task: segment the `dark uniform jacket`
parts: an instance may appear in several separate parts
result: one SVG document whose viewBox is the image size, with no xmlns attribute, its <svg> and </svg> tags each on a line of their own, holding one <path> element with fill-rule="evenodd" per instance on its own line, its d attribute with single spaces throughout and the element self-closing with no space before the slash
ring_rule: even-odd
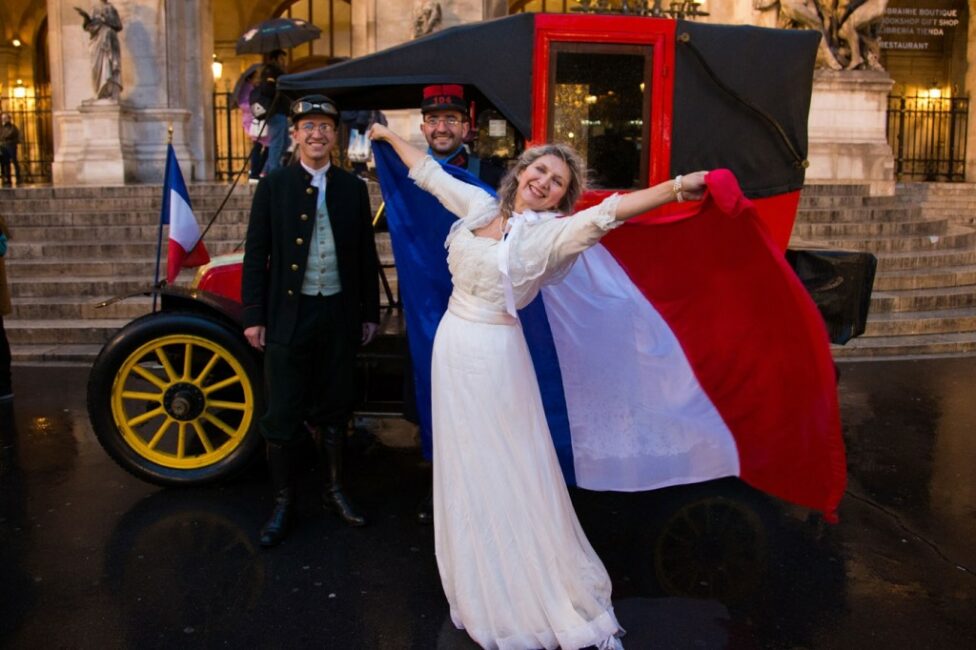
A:
<svg viewBox="0 0 976 650">
<path fill-rule="evenodd" d="M 267 342 L 289 345 L 295 328 L 298 302 L 304 277 L 316 213 L 317 189 L 310 185 L 311 177 L 299 163 L 276 170 L 260 181 L 254 195 L 245 245 L 242 280 L 243 326 L 265 325 Z M 326 175 L 326 203 L 336 247 L 343 309 L 350 339 L 358 346 L 362 333 L 362 322 L 379 322 L 379 292 L 378 265 L 367 188 L 364 182 L 333 164 Z"/>
</svg>

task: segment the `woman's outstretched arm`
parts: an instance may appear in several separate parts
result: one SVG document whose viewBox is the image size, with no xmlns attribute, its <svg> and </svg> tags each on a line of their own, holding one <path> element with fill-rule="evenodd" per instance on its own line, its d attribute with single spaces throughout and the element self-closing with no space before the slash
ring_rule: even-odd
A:
<svg viewBox="0 0 976 650">
<path fill-rule="evenodd" d="M 372 126 L 368 133 L 371 140 L 388 142 L 408 169 L 411 177 L 419 187 L 435 196 L 446 209 L 462 219 L 471 219 L 479 223 L 483 216 L 497 214 L 497 200 L 479 187 L 464 182 L 453 177 L 423 151 L 412 145 L 384 125 L 377 123 Z"/>
<path fill-rule="evenodd" d="M 426 153 L 409 143 L 387 127 L 379 123 L 374 123 L 370 128 L 368 132 L 368 136 L 371 141 L 383 141 L 388 142 L 408 169 L 412 169 L 418 163 L 423 159 Z"/>
<path fill-rule="evenodd" d="M 706 171 L 698 171 L 669 180 L 641 190 L 622 195 L 618 204 L 615 218 L 620 221 L 628 219 L 679 199 L 693 201 L 700 200 L 704 194 Z"/>
</svg>

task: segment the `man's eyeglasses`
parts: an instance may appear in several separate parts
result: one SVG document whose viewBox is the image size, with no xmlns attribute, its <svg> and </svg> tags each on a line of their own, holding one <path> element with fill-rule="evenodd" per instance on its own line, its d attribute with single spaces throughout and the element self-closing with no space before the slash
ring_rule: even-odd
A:
<svg viewBox="0 0 976 650">
<path fill-rule="evenodd" d="M 302 123 L 299 128 L 307 134 L 311 135 L 314 131 L 320 134 L 327 134 L 333 132 L 336 128 L 331 124 L 326 122 L 317 124 L 310 122 Z"/>
<path fill-rule="evenodd" d="M 433 128 L 437 127 L 439 123 L 443 123 L 449 127 L 456 127 L 464 121 L 454 116 L 442 117 L 429 116 L 424 119 L 426 126 Z"/>
<path fill-rule="evenodd" d="M 291 106 L 291 114 L 294 116 L 302 115 L 310 112 L 314 110 L 318 110 L 328 115 L 336 115 L 337 111 L 335 105 L 326 102 L 318 103 L 306 101 L 298 101 Z"/>
</svg>

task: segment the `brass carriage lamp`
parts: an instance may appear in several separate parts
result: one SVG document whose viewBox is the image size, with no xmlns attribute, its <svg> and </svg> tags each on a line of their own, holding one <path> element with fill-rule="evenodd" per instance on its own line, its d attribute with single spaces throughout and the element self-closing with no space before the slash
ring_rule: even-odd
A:
<svg viewBox="0 0 976 650">
<path fill-rule="evenodd" d="M 16 99 L 22 99 L 26 98 L 27 94 L 27 89 L 24 84 L 22 79 L 17 79 L 14 87 L 12 90 L 13 97 Z"/>
<path fill-rule="evenodd" d="M 22 42 L 19 38 L 15 37 L 11 40 L 11 45 L 15 48 L 17 48 L 21 47 L 23 43 Z"/>
<path fill-rule="evenodd" d="M 223 63 L 221 59 L 219 59 L 215 52 L 212 56 L 212 60 L 211 67 L 214 81 L 216 82 L 220 80 L 222 76 L 223 67 Z"/>
</svg>

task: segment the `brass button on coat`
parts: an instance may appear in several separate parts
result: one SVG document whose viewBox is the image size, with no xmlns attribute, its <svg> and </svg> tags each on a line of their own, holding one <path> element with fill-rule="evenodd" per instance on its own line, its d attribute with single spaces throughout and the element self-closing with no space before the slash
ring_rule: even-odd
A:
<svg viewBox="0 0 976 650">
<path fill-rule="evenodd" d="M 291 266 L 291 270 L 293 271 L 297 271 L 299 270 L 299 266 L 296 264 L 292 264 Z"/>
<path fill-rule="evenodd" d="M 306 214 L 302 214 L 301 213 L 300 218 L 303 221 L 307 221 L 309 218 L 310 217 Z"/>
<path fill-rule="evenodd" d="M 316 189 L 312 187 L 308 187 L 306 190 L 306 193 L 310 195 L 314 193 L 315 193 Z"/>
<path fill-rule="evenodd" d="M 289 296 L 293 296 L 294 294 L 293 290 L 287 290 L 287 295 Z"/>
<path fill-rule="evenodd" d="M 301 238 L 295 238 L 297 239 L 295 241 L 297 245 L 301 246 L 304 242 L 305 241 Z"/>
</svg>

